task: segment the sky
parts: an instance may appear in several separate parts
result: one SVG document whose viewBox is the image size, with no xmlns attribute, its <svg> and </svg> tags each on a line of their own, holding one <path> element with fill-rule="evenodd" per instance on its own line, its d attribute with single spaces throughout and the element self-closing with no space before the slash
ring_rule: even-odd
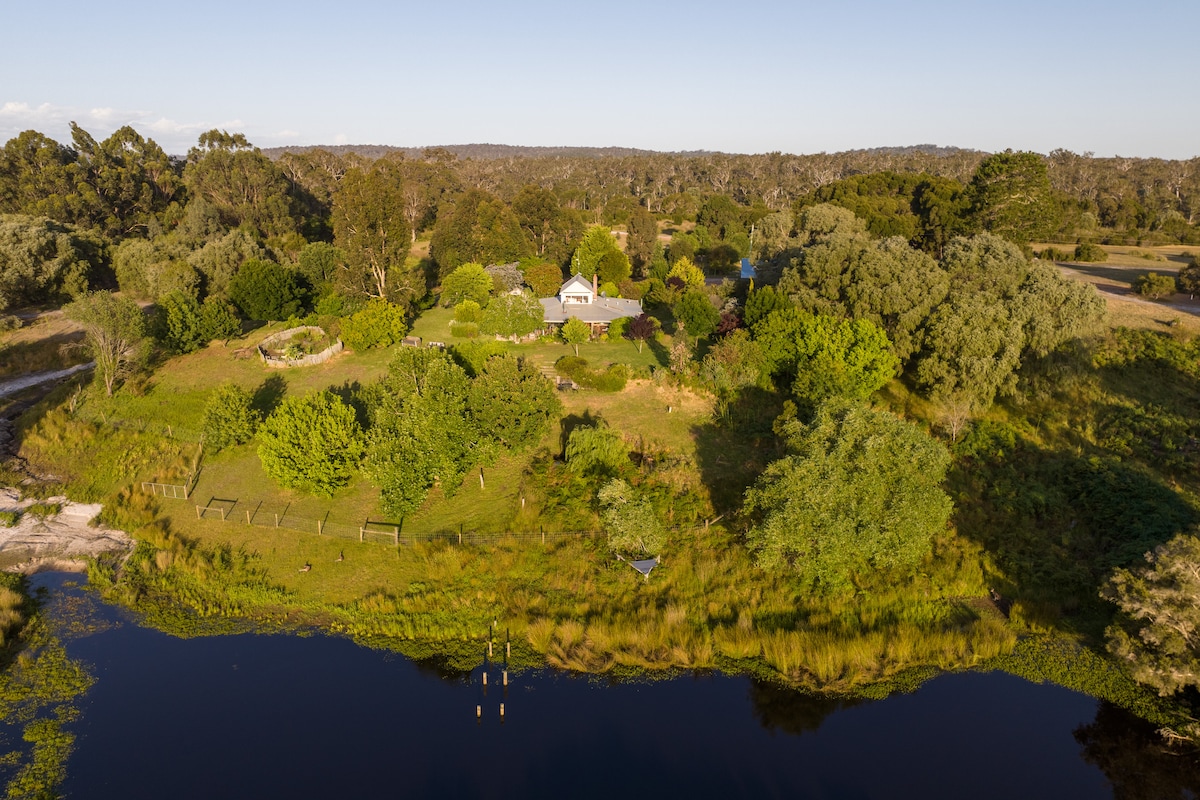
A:
<svg viewBox="0 0 1200 800">
<path fill-rule="evenodd" d="M 653 150 L 810 153 L 930 143 L 989 151 L 1011 149 L 1184 159 L 1200 156 L 1200 87 L 1195 47 L 1200 26 L 1199 0 L 1151 0 L 1118 4 L 1112 0 L 981 0 L 736 2 L 619 0 L 598 4 L 525 0 L 502 2 L 264 2 L 219 0 L 189 5 L 133 0 L 117 5 L 67 0 L 50 5 L 0 0 L 6 42 L 0 50 L 0 142 L 32 128 L 66 144 L 72 119 L 99 139 L 127 123 L 174 154 L 185 154 L 204 130 L 242 131 L 257 146 L 375 144 L 417 146 L 475 143 L 633 147 Z"/>
</svg>

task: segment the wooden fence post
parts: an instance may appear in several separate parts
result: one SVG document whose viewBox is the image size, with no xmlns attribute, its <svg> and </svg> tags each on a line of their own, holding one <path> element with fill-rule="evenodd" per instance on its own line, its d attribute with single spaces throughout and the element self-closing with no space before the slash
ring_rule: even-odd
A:
<svg viewBox="0 0 1200 800">
<path fill-rule="evenodd" d="M 279 515 L 280 514 L 276 513 L 274 515 L 275 523 L 274 527 L 278 528 L 279 526 Z"/>
<path fill-rule="evenodd" d="M 196 505 L 196 511 L 198 520 L 202 517 L 202 513 L 200 505 Z"/>
<path fill-rule="evenodd" d="M 323 521 L 320 519 L 318 519 L 317 522 L 318 531 L 318 535 L 322 535 L 323 527 Z"/>
<path fill-rule="evenodd" d="M 361 525 L 360 528 L 360 542 L 361 544 L 364 540 L 364 529 Z"/>
<path fill-rule="evenodd" d="M 253 524 L 251 522 L 251 511 L 247 508 L 246 515 L 247 521 L 247 525 Z"/>
</svg>

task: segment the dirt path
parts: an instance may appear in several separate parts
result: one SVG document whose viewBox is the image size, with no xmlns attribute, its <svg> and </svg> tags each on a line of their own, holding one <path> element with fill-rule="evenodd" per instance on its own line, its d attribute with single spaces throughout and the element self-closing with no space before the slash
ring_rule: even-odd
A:
<svg viewBox="0 0 1200 800">
<path fill-rule="evenodd" d="M 0 397 L 5 397 L 14 394 L 27 388 L 51 381 L 60 379 L 94 367 L 94 361 L 60 370 L 29 374 L 3 381 L 0 381 Z"/>
</svg>

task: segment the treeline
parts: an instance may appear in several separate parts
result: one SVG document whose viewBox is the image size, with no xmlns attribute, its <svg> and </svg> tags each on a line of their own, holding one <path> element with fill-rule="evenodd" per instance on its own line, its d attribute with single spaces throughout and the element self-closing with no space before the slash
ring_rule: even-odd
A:
<svg viewBox="0 0 1200 800">
<path fill-rule="evenodd" d="M 117 288 L 153 301 L 174 290 L 228 300 L 231 282 L 245 260 L 272 261 L 294 272 L 311 310 L 332 293 L 351 304 L 378 297 L 408 308 L 421 302 L 441 278 L 463 263 L 507 263 L 532 260 L 565 268 L 590 225 L 624 229 L 634 280 L 648 276 L 652 262 L 690 257 L 711 275 L 732 270 L 742 256 L 776 260 L 805 208 L 825 202 L 851 209 L 877 237 L 898 237 L 937 256 L 953 237 L 989 231 L 1021 244 L 1036 240 L 1161 243 L 1200 241 L 1196 213 L 1200 203 L 1200 172 L 1194 160 L 1099 159 L 1057 150 L 1049 156 L 1008 152 L 989 156 L 971 151 L 906 148 L 813 155 L 639 154 L 461 158 L 446 148 L 390 152 L 378 158 L 317 148 L 269 157 L 240 135 L 211 130 L 180 160 L 127 126 L 101 142 L 74 124 L 69 146 L 29 130 L 6 143 L 0 154 L 0 305 L 61 302 L 87 288 Z M 432 240 L 428 260 L 410 257 L 411 244 L 426 234 Z M 670 246 L 660 247 L 659 231 L 673 225 Z"/>
</svg>

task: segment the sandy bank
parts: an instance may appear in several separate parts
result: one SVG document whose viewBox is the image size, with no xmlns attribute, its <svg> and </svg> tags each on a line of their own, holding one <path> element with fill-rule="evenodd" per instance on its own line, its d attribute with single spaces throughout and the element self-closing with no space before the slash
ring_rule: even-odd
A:
<svg viewBox="0 0 1200 800">
<path fill-rule="evenodd" d="M 22 512 L 19 520 L 11 527 L 0 527 L 0 567 L 7 571 L 32 573 L 49 569 L 81 569 L 87 558 L 110 552 L 126 552 L 134 546 L 132 540 L 125 532 L 89 525 L 103 508 L 100 504 L 83 504 L 71 502 L 64 497 L 55 497 L 44 501 L 21 499 L 19 490 L 3 487 L 0 491 L 0 511 Z M 59 513 L 41 519 L 24 511 L 38 502 L 62 505 Z"/>
</svg>

